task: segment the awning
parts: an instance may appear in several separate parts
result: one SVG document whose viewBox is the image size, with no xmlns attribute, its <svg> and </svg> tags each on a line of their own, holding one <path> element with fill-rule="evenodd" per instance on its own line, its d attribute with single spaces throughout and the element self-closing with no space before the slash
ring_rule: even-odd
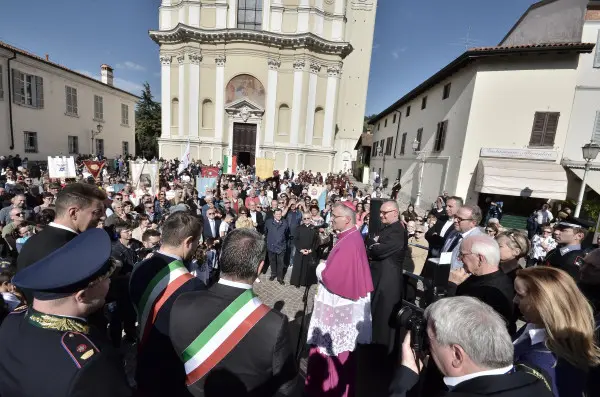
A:
<svg viewBox="0 0 600 397">
<path fill-rule="evenodd" d="M 529 197 L 560 200 L 565 200 L 567 191 L 567 177 L 565 169 L 559 164 L 546 162 L 508 159 L 480 159 L 477 167 L 476 176 L 475 191 L 492 194 Z"/>
</svg>

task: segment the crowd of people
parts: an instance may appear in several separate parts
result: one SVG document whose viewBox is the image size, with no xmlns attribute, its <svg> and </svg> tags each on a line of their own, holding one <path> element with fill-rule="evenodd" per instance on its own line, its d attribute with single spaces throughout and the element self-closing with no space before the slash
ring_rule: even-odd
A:
<svg viewBox="0 0 600 397">
<path fill-rule="evenodd" d="M 494 201 L 485 215 L 480 208 L 444 192 L 425 215 L 411 204 L 403 212 L 395 199 L 387 199 L 381 190 L 361 191 L 345 174 L 281 171 L 262 181 L 251 167 L 238 166 L 234 175 L 219 174 L 215 186 L 199 189 L 195 182 L 203 164 L 193 163 L 183 170 L 177 161 L 160 161 L 159 185 L 132 184 L 126 159 L 112 163 L 96 181 L 79 168 L 78 178 L 54 181 L 42 168 L 39 173 L 13 161 L 0 163 L 1 288 L 0 367 L 0 396 L 155 396 L 270 395 L 354 396 L 359 382 L 369 383 L 368 376 L 357 371 L 360 348 L 369 349 L 372 369 L 383 374 L 385 395 L 400 396 L 418 389 L 421 395 L 571 396 L 600 395 L 597 369 L 600 359 L 596 329 L 600 300 L 600 250 L 587 250 L 582 246 L 589 226 L 563 209 L 555 218 L 547 205 L 535 214 L 535 230 L 523 231 L 501 227 L 502 205 Z M 300 381 L 296 356 L 286 316 L 264 305 L 252 290 L 257 282 L 284 284 L 290 271 L 289 283 L 296 288 L 318 285 L 305 337 L 308 356 L 304 385 Z M 127 382 L 120 347 L 134 344 L 138 350 L 134 384 Z M 408 303 L 422 316 L 405 323 L 395 315 Z M 425 350 L 415 337 L 424 338 L 431 358 L 426 366 L 421 361 Z M 417 288 L 416 277 L 421 275 L 426 291 Z M 391 195 L 396 196 L 400 187 L 395 181 Z M 424 327 L 415 326 L 421 317 Z"/>
</svg>

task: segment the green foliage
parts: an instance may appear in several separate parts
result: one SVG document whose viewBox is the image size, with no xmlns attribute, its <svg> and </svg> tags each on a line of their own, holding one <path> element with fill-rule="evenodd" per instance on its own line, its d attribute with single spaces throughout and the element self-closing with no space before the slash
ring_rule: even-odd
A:
<svg viewBox="0 0 600 397">
<path fill-rule="evenodd" d="M 370 119 L 376 116 L 377 116 L 377 114 L 373 114 L 369 116 L 364 116 L 363 129 L 363 133 L 366 133 L 367 131 L 368 123 Z"/>
<path fill-rule="evenodd" d="M 161 104 L 154 102 L 149 83 L 145 82 L 140 101 L 138 102 L 136 110 L 136 153 L 148 159 L 158 156 L 158 145 L 157 140 L 161 134 Z"/>
</svg>

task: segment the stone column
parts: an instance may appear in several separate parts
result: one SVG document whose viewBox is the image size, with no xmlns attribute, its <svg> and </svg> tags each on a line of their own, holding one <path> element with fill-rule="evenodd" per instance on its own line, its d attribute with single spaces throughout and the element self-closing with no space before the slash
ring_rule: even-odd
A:
<svg viewBox="0 0 600 397">
<path fill-rule="evenodd" d="M 274 59 L 268 59 L 268 65 L 269 69 L 268 74 L 266 102 L 265 116 L 266 114 L 265 132 L 265 136 L 264 140 L 265 144 L 270 144 L 274 142 L 274 134 L 276 118 L 276 104 L 277 94 L 278 74 L 278 70 L 281 64 L 280 60 Z"/>
<path fill-rule="evenodd" d="M 307 105 L 306 112 L 306 116 L 305 145 L 312 145 L 313 141 L 314 124 L 314 120 L 316 105 L 317 84 L 318 78 L 318 73 L 322 67 L 316 63 L 311 63 L 310 68 L 308 92 Z"/>
<path fill-rule="evenodd" d="M 322 145 L 325 148 L 332 148 L 332 139 L 334 136 L 337 110 L 336 108 L 338 87 L 341 70 L 339 66 L 331 66 L 327 68 L 328 74 L 326 96 L 325 112 L 324 117 L 324 129 Z"/>
<path fill-rule="evenodd" d="M 290 143 L 292 145 L 297 145 L 299 132 L 302 100 L 303 96 L 303 79 L 305 63 L 304 59 L 300 59 L 295 61 L 293 65 L 295 70 L 293 84 L 293 94 L 292 109 L 291 120 Z"/>
<path fill-rule="evenodd" d="M 237 6 L 238 0 L 228 0 L 228 16 L 227 26 L 230 30 L 237 27 Z"/>
<path fill-rule="evenodd" d="M 171 127 L 171 63 L 172 57 L 169 55 L 160 55 L 161 67 L 161 100 L 162 104 L 161 109 L 161 137 L 166 138 L 170 137 Z"/>
<path fill-rule="evenodd" d="M 184 54 L 177 55 L 177 60 L 179 64 L 179 82 L 178 97 L 179 103 L 178 132 L 178 136 L 187 136 L 187 131 L 185 127 L 186 121 L 185 117 L 186 99 L 185 90 L 186 92 L 186 81 L 188 65 L 185 60 Z"/>
<path fill-rule="evenodd" d="M 224 77 L 224 72 L 226 60 L 225 55 L 219 55 L 215 58 L 216 66 L 216 78 L 215 111 L 215 137 L 218 142 L 222 142 L 223 138 L 224 116 L 224 92 L 225 88 Z"/>
<path fill-rule="evenodd" d="M 188 114 L 189 118 L 188 127 L 189 129 L 188 136 L 199 137 L 199 104 L 200 72 L 200 63 L 202 60 L 202 54 L 195 52 L 187 54 L 190 62 L 189 95 L 188 99 L 189 103 Z"/>
<path fill-rule="evenodd" d="M 335 0 L 334 13 L 335 17 L 332 21 L 331 30 L 331 40 L 335 40 L 335 41 L 343 39 L 344 21 L 344 10 L 345 0 Z"/>
</svg>

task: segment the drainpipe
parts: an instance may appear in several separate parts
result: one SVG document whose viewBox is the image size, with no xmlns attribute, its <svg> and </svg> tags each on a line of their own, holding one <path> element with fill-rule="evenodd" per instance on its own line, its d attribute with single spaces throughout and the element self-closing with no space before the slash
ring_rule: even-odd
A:
<svg viewBox="0 0 600 397">
<path fill-rule="evenodd" d="M 11 61 L 16 59 L 16 54 L 14 51 L 12 57 L 8 58 L 7 68 L 8 82 L 8 94 L 9 116 L 9 123 L 11 143 L 10 148 L 11 151 L 14 150 L 15 145 L 14 136 L 13 115 L 12 104 L 12 80 Z"/>
</svg>

